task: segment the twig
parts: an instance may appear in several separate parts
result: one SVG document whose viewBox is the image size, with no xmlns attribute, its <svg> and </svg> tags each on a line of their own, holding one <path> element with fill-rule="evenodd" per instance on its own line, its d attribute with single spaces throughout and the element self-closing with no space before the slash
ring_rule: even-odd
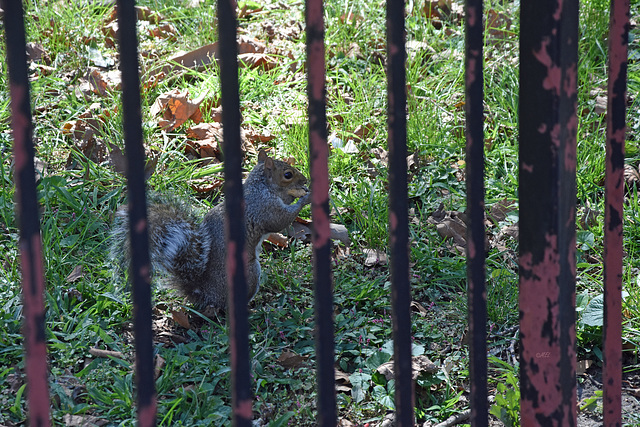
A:
<svg viewBox="0 0 640 427">
<path fill-rule="evenodd" d="M 432 427 L 450 427 L 465 421 L 469 418 L 471 413 L 471 409 L 468 409 L 460 413 L 453 415 L 444 421 Z"/>
</svg>

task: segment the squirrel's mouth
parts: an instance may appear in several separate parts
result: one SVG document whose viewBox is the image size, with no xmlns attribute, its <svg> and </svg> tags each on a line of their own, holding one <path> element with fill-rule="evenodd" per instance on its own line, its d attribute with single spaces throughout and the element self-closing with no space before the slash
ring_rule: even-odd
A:
<svg viewBox="0 0 640 427">
<path fill-rule="evenodd" d="M 287 194 L 295 199 L 297 199 L 306 195 L 309 191 L 308 189 L 304 188 L 298 188 L 294 189 L 290 189 L 287 193 Z"/>
</svg>

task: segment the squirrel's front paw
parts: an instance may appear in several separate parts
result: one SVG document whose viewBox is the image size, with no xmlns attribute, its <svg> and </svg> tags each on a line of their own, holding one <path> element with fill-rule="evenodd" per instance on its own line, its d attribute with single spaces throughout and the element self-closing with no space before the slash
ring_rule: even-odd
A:
<svg viewBox="0 0 640 427">
<path fill-rule="evenodd" d="M 300 198 L 298 202 L 301 206 L 304 206 L 311 203 L 311 191 L 310 191 Z"/>
</svg>

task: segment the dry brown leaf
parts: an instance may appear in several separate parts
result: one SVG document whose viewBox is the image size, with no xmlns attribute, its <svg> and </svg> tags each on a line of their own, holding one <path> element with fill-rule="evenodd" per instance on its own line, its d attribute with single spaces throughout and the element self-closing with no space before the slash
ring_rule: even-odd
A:
<svg viewBox="0 0 640 427">
<path fill-rule="evenodd" d="M 270 233 L 267 237 L 267 241 L 281 248 L 285 248 L 288 247 L 288 238 L 285 236 L 279 233 Z"/>
<path fill-rule="evenodd" d="M 157 380 L 160 376 L 162 374 L 162 370 L 166 364 L 165 359 L 160 356 L 161 355 L 156 355 L 155 357 L 154 370 L 154 378 Z"/>
<path fill-rule="evenodd" d="M 240 63 L 249 68 L 260 68 L 268 71 L 273 69 L 279 66 L 278 61 L 273 57 L 267 54 L 261 53 L 245 53 L 243 54 L 239 54 L 238 57 Z"/>
<path fill-rule="evenodd" d="M 308 355 L 305 356 L 299 355 L 293 352 L 288 351 L 284 351 L 277 360 L 277 363 L 287 369 L 295 369 L 301 367 L 304 362 L 308 359 Z"/>
<path fill-rule="evenodd" d="M 220 179 L 213 179 L 208 178 L 200 180 L 194 180 L 191 184 L 192 189 L 198 193 L 203 194 L 208 194 L 218 190 L 224 185 L 224 181 Z"/>
<path fill-rule="evenodd" d="M 157 24 L 165 19 L 161 15 L 156 12 L 145 6 L 135 6 L 138 21 L 145 21 L 149 22 L 153 24 Z M 117 13 L 117 8 L 116 11 Z"/>
<path fill-rule="evenodd" d="M 408 158 L 407 159 L 407 169 L 410 171 L 415 171 L 419 168 L 420 162 L 418 151 L 406 157 Z"/>
<path fill-rule="evenodd" d="M 223 134 L 222 131 L 222 124 L 215 122 L 211 123 L 202 123 L 189 127 L 186 132 L 187 136 L 194 139 L 198 140 L 215 139 L 222 141 Z"/>
<path fill-rule="evenodd" d="M 26 43 L 26 52 L 28 61 L 38 61 L 42 60 L 45 64 L 50 65 L 51 61 L 47 52 L 42 44 L 33 42 Z"/>
<path fill-rule="evenodd" d="M 623 174 L 626 185 L 631 188 L 638 185 L 640 181 L 640 174 L 636 168 L 632 165 L 628 164 L 624 164 Z"/>
<path fill-rule="evenodd" d="M 345 23 L 349 23 L 356 26 L 363 22 L 365 18 L 360 15 L 353 14 L 352 12 L 347 13 L 349 14 L 344 14 L 340 16 L 340 22 L 344 24 Z"/>
<path fill-rule="evenodd" d="M 172 318 L 174 322 L 186 329 L 190 329 L 191 327 L 188 317 L 183 311 L 173 310 L 171 310 Z"/>
<path fill-rule="evenodd" d="M 125 357 L 123 353 L 118 351 L 113 351 L 94 348 L 93 347 L 89 349 L 89 353 L 94 356 L 97 357 L 101 357 L 105 358 L 112 357 L 121 359 L 125 359 Z"/>
<path fill-rule="evenodd" d="M 424 374 L 432 374 L 437 372 L 438 368 L 426 355 L 412 356 L 412 378 L 414 381 Z M 395 373 L 394 362 L 390 361 L 379 366 L 376 370 L 379 373 L 385 376 L 388 381 L 394 379 Z"/>
<path fill-rule="evenodd" d="M 76 265 L 73 270 L 66 278 L 66 282 L 70 283 L 74 282 L 78 280 L 84 276 L 83 270 L 83 266 L 81 265 Z"/>
<path fill-rule="evenodd" d="M 103 78 L 101 73 L 98 69 L 94 69 L 89 72 L 87 79 L 91 87 L 93 92 L 101 96 L 107 96 L 109 88 L 107 81 Z"/>
<path fill-rule="evenodd" d="M 374 125 L 371 123 L 365 123 L 365 124 L 357 126 L 353 133 L 355 133 L 353 134 L 361 139 L 367 138 L 366 137 L 374 130 Z"/>
<path fill-rule="evenodd" d="M 410 305 L 410 310 L 417 313 L 422 316 L 424 316 L 428 314 L 428 310 L 421 304 L 415 301 L 412 301 Z"/>
<path fill-rule="evenodd" d="M 238 55 L 253 53 L 266 53 L 266 45 L 262 42 L 257 39 L 246 36 L 238 36 Z"/>
<path fill-rule="evenodd" d="M 388 258 L 386 253 L 377 249 L 373 249 L 365 248 L 362 253 L 366 256 L 365 262 L 364 260 L 364 265 L 368 267 L 372 267 L 378 265 L 386 265 L 388 262 Z"/>
<path fill-rule="evenodd" d="M 591 366 L 594 362 L 591 360 L 580 360 L 577 362 L 576 371 L 576 375 L 582 375 L 586 373 L 586 372 Z"/>
<path fill-rule="evenodd" d="M 371 151 L 371 152 L 383 165 L 388 166 L 389 159 L 389 155 L 388 151 L 380 147 L 374 147 Z"/>
<path fill-rule="evenodd" d="M 308 243 L 311 242 L 311 237 L 312 233 L 310 227 L 295 220 L 286 230 L 288 235 L 304 243 Z"/>
<path fill-rule="evenodd" d="M 81 415 L 65 414 L 63 417 L 63 423 L 65 427 L 78 427 L 93 426 L 100 427 L 109 424 L 109 420 L 96 417 L 96 416 L 85 414 Z"/>
<path fill-rule="evenodd" d="M 604 96 L 596 96 L 595 101 L 595 105 L 594 112 L 599 115 L 605 115 L 607 111 L 608 98 L 605 94 Z"/>
<path fill-rule="evenodd" d="M 496 223 L 504 221 L 509 213 L 516 211 L 515 201 L 505 198 L 493 204 L 491 207 L 488 215 L 490 220 Z"/>
<path fill-rule="evenodd" d="M 508 15 L 501 12 L 496 11 L 493 9 L 489 9 L 486 13 L 486 22 L 487 34 L 490 38 L 499 39 L 505 39 L 514 34 L 514 32 L 510 30 L 512 22 Z"/>
<path fill-rule="evenodd" d="M 260 132 L 253 128 L 250 128 L 245 131 L 245 135 L 246 139 L 255 145 L 259 143 L 266 143 L 273 140 L 277 137 L 269 132 L 271 131 L 266 129 Z"/>
<path fill-rule="evenodd" d="M 170 131 L 175 129 L 190 119 L 196 121 L 202 117 L 195 114 L 198 110 L 200 104 L 203 100 L 206 94 L 194 100 L 190 100 L 188 90 L 175 89 L 159 95 L 150 109 L 151 116 L 156 116 L 162 113 L 162 118 L 157 122 L 160 128 Z"/>
<path fill-rule="evenodd" d="M 157 38 L 169 40 L 175 40 L 178 35 L 176 28 L 172 24 L 168 23 L 163 23 L 154 27 L 148 28 L 149 35 Z"/>
</svg>

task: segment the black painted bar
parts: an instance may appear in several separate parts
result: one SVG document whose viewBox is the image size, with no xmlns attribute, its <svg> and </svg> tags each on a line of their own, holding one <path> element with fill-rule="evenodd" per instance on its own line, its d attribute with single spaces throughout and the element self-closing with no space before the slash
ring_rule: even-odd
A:
<svg viewBox="0 0 640 427">
<path fill-rule="evenodd" d="M 325 91 L 325 60 L 323 6 L 322 0 L 306 0 L 307 63 L 308 77 L 310 170 L 311 168 L 313 235 L 313 259 L 315 302 L 316 342 L 318 403 L 318 426 L 335 426 L 337 422 L 334 370 L 335 359 L 334 352 L 333 291 L 331 265 L 331 242 L 330 238 L 328 156 Z"/>
<path fill-rule="evenodd" d="M 610 7 L 608 82 L 607 128 L 605 194 L 604 253 L 604 314 L 603 337 L 604 348 L 603 383 L 603 413 L 605 426 L 622 426 L 621 394 L 622 384 L 622 288 L 623 266 L 623 212 L 625 183 L 624 176 L 624 168 L 626 125 L 625 113 L 629 25 L 629 0 L 611 0 Z"/>
<path fill-rule="evenodd" d="M 45 311 L 44 298 L 45 282 L 39 221 L 39 212 L 34 162 L 33 129 L 30 101 L 30 93 L 27 68 L 25 28 L 22 1 L 3 1 L 4 21 L 11 102 L 11 119 L 13 134 L 14 175 L 16 190 L 15 194 L 17 206 L 16 216 L 20 231 L 19 247 L 22 276 L 24 315 L 23 327 L 29 423 L 34 426 L 51 426 L 49 409 L 50 405 L 49 395 L 45 330 Z"/>
<path fill-rule="evenodd" d="M 406 65 L 404 11 L 404 0 L 387 0 L 387 46 L 388 120 L 389 176 L 389 218 L 390 240 L 394 348 L 396 425 L 402 427 L 414 426 L 414 395 L 411 359 L 411 325 L 410 308 L 411 298 L 409 278 L 408 215 L 406 125 Z"/>
<path fill-rule="evenodd" d="M 136 356 L 136 372 L 138 411 L 138 425 L 143 426 L 152 426 L 156 424 L 156 400 L 153 357 L 152 328 L 150 262 L 149 253 L 144 168 L 145 157 L 141 119 L 140 84 L 138 72 L 138 62 L 135 1 L 131 0 L 118 0 L 119 40 L 122 80 L 123 126 L 128 165 L 127 171 L 128 205 L 132 259 L 130 275 L 132 287 L 134 310 L 134 325 Z"/>
<path fill-rule="evenodd" d="M 519 186 L 520 208 L 520 259 L 519 264 L 520 286 L 520 366 L 521 422 L 523 426 L 555 425 L 572 426 L 576 424 L 576 378 L 575 297 L 576 257 L 575 222 L 576 193 L 575 182 L 576 164 L 578 48 L 578 0 L 523 1 L 521 3 L 519 128 L 520 140 Z"/>
<path fill-rule="evenodd" d="M 466 165 L 467 211 L 469 221 L 467 233 L 467 265 L 470 373 L 471 401 L 471 424 L 475 426 L 488 426 L 487 387 L 487 356 L 486 333 L 487 311 L 486 305 L 485 268 L 484 190 L 484 144 L 483 121 L 483 0 L 467 0 L 465 14 L 465 51 Z"/>
<path fill-rule="evenodd" d="M 218 0 L 218 19 L 220 50 L 220 78 L 221 84 L 222 118 L 224 133 L 224 153 L 226 228 L 226 236 L 227 254 L 226 259 L 229 294 L 228 302 L 231 350 L 233 426 L 251 426 L 252 412 L 252 396 L 250 374 L 250 362 L 248 336 L 249 328 L 248 321 L 245 244 L 244 209 L 242 182 L 242 157 L 240 129 L 240 110 L 236 37 L 237 23 L 235 12 L 236 2 L 232 0 Z"/>
</svg>

